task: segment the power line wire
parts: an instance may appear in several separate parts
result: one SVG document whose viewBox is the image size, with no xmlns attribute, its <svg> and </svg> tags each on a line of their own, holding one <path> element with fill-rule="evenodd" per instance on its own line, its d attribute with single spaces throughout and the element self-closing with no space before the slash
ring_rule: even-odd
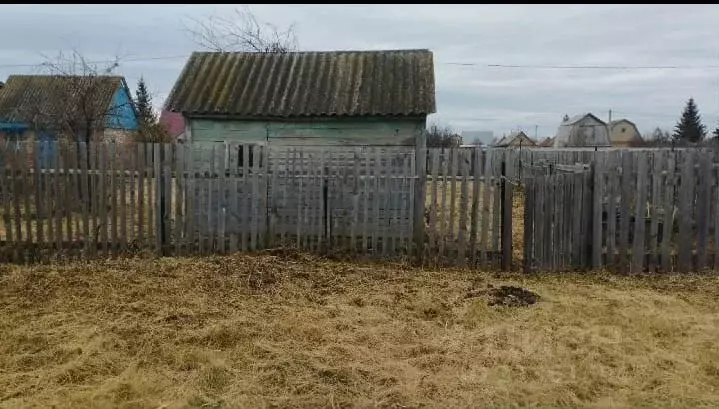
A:
<svg viewBox="0 0 719 409">
<path fill-rule="evenodd" d="M 599 65 L 526 65 L 500 64 L 485 64 L 469 63 L 447 62 L 443 64 L 450 65 L 465 66 L 485 68 L 507 68 L 530 69 L 597 69 L 620 70 L 646 70 L 667 69 L 719 69 L 719 65 L 689 66 L 613 66 L 609 65 L 605 66 Z"/>
<path fill-rule="evenodd" d="M 441 64 L 471 67 L 488 68 L 505 68 L 528 69 L 595 69 L 618 70 L 646 70 L 669 69 L 693 69 L 700 70 L 719 69 L 719 65 L 684 66 L 680 65 L 666 66 L 634 66 L 626 65 L 622 66 L 602 65 L 530 65 L 508 64 L 485 64 L 473 63 L 451 62 L 445 62 Z M 189 58 L 190 55 L 176 55 L 172 56 L 147 57 L 128 59 L 120 59 L 121 62 L 135 62 L 161 60 L 185 58 Z M 34 64 L 1 64 L 0 68 L 31 67 L 41 66 L 42 63 Z M 98 60 L 86 62 L 89 64 L 112 63 L 116 60 Z"/>
<path fill-rule="evenodd" d="M 188 58 L 190 55 L 183 55 L 179 56 L 171 56 L 153 57 L 149 57 L 130 59 L 119 59 L 120 63 L 129 62 L 138 62 L 143 61 L 162 60 L 171 59 Z M 10 64 L 0 65 L 0 68 L 41 67 L 44 63 L 38 63 L 34 64 Z M 117 60 L 100 60 L 96 61 L 89 61 L 85 63 L 90 64 L 112 63 L 117 62 Z"/>
</svg>

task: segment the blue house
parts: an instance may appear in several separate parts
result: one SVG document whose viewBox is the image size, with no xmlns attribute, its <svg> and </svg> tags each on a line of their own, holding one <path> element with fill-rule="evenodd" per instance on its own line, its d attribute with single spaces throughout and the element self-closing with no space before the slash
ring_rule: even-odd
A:
<svg viewBox="0 0 719 409">
<path fill-rule="evenodd" d="M 125 80 L 122 76 L 73 76 L 51 75 L 11 75 L 0 89 L 0 142 L 8 142 L 18 144 L 31 141 L 41 142 L 38 153 L 42 164 L 47 164 L 48 159 L 53 157 L 58 141 L 112 141 L 120 143 L 132 141 L 139 124 L 138 115 Z"/>
</svg>

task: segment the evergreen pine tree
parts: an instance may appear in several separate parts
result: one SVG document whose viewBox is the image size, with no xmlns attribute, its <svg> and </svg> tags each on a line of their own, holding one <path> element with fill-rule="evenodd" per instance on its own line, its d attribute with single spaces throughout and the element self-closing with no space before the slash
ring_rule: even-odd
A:
<svg viewBox="0 0 719 409">
<path fill-rule="evenodd" d="M 701 118 L 697 106 L 692 97 L 688 101 L 681 118 L 675 128 L 673 136 L 676 142 L 687 142 L 694 143 L 701 142 L 706 135 L 706 128 L 701 122 Z"/>
<path fill-rule="evenodd" d="M 713 137 L 717 140 L 719 140 L 719 127 L 717 127 L 713 132 Z"/>
<path fill-rule="evenodd" d="M 140 121 L 145 125 L 153 124 L 156 120 L 155 115 L 152 108 L 151 98 L 145 84 L 144 80 L 145 79 L 141 77 L 138 82 L 136 93 L 136 103 Z"/>
</svg>

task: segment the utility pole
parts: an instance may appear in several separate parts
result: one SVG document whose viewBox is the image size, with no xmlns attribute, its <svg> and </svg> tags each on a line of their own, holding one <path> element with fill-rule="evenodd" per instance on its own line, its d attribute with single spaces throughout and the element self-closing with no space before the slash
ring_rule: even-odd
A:
<svg viewBox="0 0 719 409">
<path fill-rule="evenodd" d="M 612 120 L 612 110 L 610 109 L 608 114 L 609 122 L 610 124 Z"/>
<path fill-rule="evenodd" d="M 537 140 L 538 136 L 538 125 L 535 125 L 535 138 L 534 138 L 536 142 L 538 139 Z"/>
</svg>

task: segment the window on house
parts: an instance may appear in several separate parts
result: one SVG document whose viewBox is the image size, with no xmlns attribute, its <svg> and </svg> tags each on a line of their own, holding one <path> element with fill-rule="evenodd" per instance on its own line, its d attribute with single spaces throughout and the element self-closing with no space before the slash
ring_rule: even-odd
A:
<svg viewBox="0 0 719 409">
<path fill-rule="evenodd" d="M 625 133 L 626 129 L 627 128 L 621 128 L 621 132 L 624 133 Z"/>
<path fill-rule="evenodd" d="M 255 158 L 254 160 L 255 152 L 259 154 L 264 147 L 260 145 L 250 144 L 243 144 L 238 146 L 238 157 L 237 164 L 238 168 L 244 168 L 245 164 L 245 151 L 247 151 L 247 156 L 248 160 L 247 167 L 251 170 L 255 165 Z M 264 166 L 261 160 L 261 154 L 257 166 L 260 168 Z"/>
</svg>

